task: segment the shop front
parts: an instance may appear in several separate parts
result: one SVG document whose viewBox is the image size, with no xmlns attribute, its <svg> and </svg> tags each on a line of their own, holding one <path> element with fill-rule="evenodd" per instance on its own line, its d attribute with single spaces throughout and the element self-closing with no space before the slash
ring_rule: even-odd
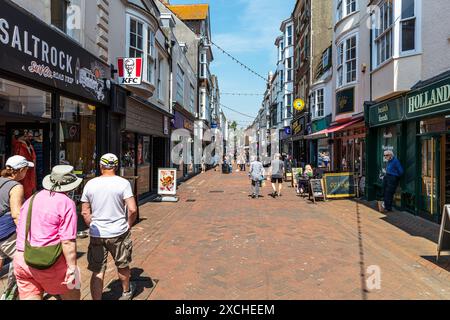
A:
<svg viewBox="0 0 450 320">
<path fill-rule="evenodd" d="M 368 123 L 370 127 L 369 138 L 368 158 L 367 171 L 373 173 L 368 181 L 367 189 L 369 201 L 381 196 L 381 181 L 379 177 L 383 172 L 382 151 L 390 148 L 399 159 L 404 168 L 405 173 L 400 182 L 400 187 L 395 198 L 397 207 L 414 213 L 439 224 L 443 205 L 450 203 L 450 75 L 447 73 L 418 84 L 406 95 L 367 107 Z"/>
<path fill-rule="evenodd" d="M 172 141 L 172 149 L 180 143 L 184 143 L 188 149 L 183 151 L 184 154 L 186 152 L 190 154 L 184 157 L 179 157 L 184 160 L 179 164 L 174 164 L 173 167 L 177 168 L 177 179 L 182 180 L 187 179 L 195 174 L 195 167 L 193 163 L 194 157 L 194 117 L 187 111 L 184 108 L 175 106 L 174 115 L 173 127 L 175 130 L 179 129 L 183 129 L 190 135 L 176 141 Z"/>
<path fill-rule="evenodd" d="M 310 128 L 311 133 L 304 137 L 309 141 L 310 156 L 309 154 L 310 164 L 315 168 L 319 168 L 325 171 L 331 171 L 331 149 L 330 140 L 327 135 L 321 134 L 317 135 L 317 133 L 327 129 L 329 127 L 331 120 L 331 114 L 323 118 L 311 121 Z"/>
<path fill-rule="evenodd" d="M 280 141 L 279 143 L 280 149 L 280 153 L 283 154 L 288 155 L 292 155 L 292 140 L 291 127 L 286 127 L 282 129 L 280 129 L 279 134 Z"/>
<path fill-rule="evenodd" d="M 303 166 L 306 164 L 307 158 L 307 143 L 304 137 L 306 136 L 306 114 L 305 114 L 296 119 L 291 122 L 292 142 L 292 151 L 293 159 L 297 161 L 298 165 Z"/>
<path fill-rule="evenodd" d="M 27 173 L 26 196 L 30 196 L 34 189 L 40 189 L 43 177 L 50 172 L 51 167 L 57 164 L 69 164 L 74 167 L 77 175 L 84 178 L 85 182 L 97 174 L 99 156 L 108 148 L 107 133 L 96 129 L 106 127 L 105 122 L 109 113 L 110 97 L 109 83 L 111 74 L 110 67 L 84 49 L 66 35 L 57 31 L 9 1 L 0 1 L 0 15 L 2 30 L 0 45 L 0 166 L 3 167 L 7 158 L 14 154 L 19 154 L 36 163 L 35 168 Z M 79 189 L 74 198 L 79 196 Z"/>
<path fill-rule="evenodd" d="M 135 191 L 140 203 L 144 202 L 157 192 L 157 186 L 158 168 L 169 166 L 169 131 L 171 115 L 143 100 L 131 94 L 127 99 L 126 115 L 123 128 L 121 132 L 120 169 L 120 174 L 134 184 Z"/>
</svg>

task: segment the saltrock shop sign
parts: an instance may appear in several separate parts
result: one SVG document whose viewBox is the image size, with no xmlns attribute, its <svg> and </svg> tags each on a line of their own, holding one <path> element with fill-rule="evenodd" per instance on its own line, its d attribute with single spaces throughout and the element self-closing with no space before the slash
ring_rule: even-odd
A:
<svg viewBox="0 0 450 320">
<path fill-rule="evenodd" d="M 1 0 L 0 5 L 0 69 L 68 92 L 92 100 L 105 104 L 109 104 L 109 96 L 105 87 L 105 79 L 110 79 L 110 68 L 75 42 L 50 27 L 46 24 L 10 2 Z"/>
</svg>

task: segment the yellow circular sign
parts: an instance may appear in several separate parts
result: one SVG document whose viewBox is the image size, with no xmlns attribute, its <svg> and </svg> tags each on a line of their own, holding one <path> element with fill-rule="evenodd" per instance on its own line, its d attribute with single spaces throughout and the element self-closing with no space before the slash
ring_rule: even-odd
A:
<svg viewBox="0 0 450 320">
<path fill-rule="evenodd" d="M 304 100 L 303 100 L 299 98 L 295 100 L 294 101 L 294 109 L 298 111 L 303 111 L 305 106 L 305 104 Z"/>
</svg>

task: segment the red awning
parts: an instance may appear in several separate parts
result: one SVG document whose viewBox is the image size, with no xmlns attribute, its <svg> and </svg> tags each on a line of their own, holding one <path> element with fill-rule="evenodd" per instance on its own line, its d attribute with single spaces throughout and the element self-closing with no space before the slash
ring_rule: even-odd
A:
<svg viewBox="0 0 450 320">
<path fill-rule="evenodd" d="M 328 128 L 314 133 L 309 135 L 305 136 L 305 139 L 316 139 L 327 138 L 329 135 L 331 133 L 340 131 L 356 123 L 363 121 L 363 118 L 358 118 L 360 119 L 355 119 L 345 123 L 332 126 Z"/>
</svg>

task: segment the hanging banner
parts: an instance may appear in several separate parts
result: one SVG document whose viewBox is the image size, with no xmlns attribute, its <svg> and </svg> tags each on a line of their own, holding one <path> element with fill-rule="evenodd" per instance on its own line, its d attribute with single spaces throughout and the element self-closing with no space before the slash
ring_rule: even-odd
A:
<svg viewBox="0 0 450 320">
<path fill-rule="evenodd" d="M 142 74 L 142 58 L 118 58 L 118 64 L 119 82 L 120 84 L 139 85 L 141 84 Z"/>
<path fill-rule="evenodd" d="M 161 195 L 176 195 L 176 177 L 177 169 L 171 168 L 158 168 L 158 194 Z"/>
</svg>

